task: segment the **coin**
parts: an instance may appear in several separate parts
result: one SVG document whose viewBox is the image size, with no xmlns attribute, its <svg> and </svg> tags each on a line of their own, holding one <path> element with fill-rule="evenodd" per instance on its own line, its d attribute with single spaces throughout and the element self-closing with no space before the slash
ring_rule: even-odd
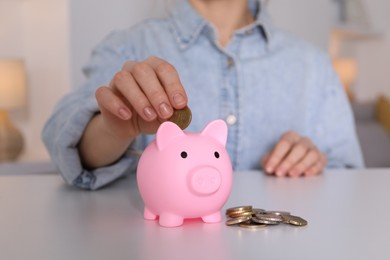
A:
<svg viewBox="0 0 390 260">
<path fill-rule="evenodd" d="M 253 208 L 252 211 L 254 214 L 263 214 L 267 212 L 266 210 L 258 208 Z"/>
<path fill-rule="evenodd" d="M 191 111 L 187 105 L 185 108 L 181 109 L 175 109 L 172 116 L 167 120 L 170 121 L 178 125 L 182 130 L 188 127 L 192 119 L 192 115 Z"/>
<path fill-rule="evenodd" d="M 254 222 L 242 222 L 244 223 L 240 223 L 239 226 L 245 228 L 250 229 L 254 229 L 263 228 L 267 226 L 267 225 Z"/>
<path fill-rule="evenodd" d="M 242 211 L 240 212 L 234 212 L 230 214 L 228 214 L 228 216 L 233 218 L 245 216 L 249 216 L 253 215 L 253 212 L 251 211 Z"/>
<path fill-rule="evenodd" d="M 255 218 L 262 220 L 264 220 L 272 222 L 283 222 L 283 218 L 282 217 L 278 215 L 268 214 L 257 214 L 256 213 Z"/>
<path fill-rule="evenodd" d="M 290 215 L 290 212 L 284 211 L 265 211 L 265 214 L 270 214 L 282 216 L 283 215 Z"/>
<path fill-rule="evenodd" d="M 252 210 L 252 206 L 237 206 L 239 207 L 235 207 L 227 209 L 226 212 L 227 215 L 234 212 L 250 211 Z"/>
<path fill-rule="evenodd" d="M 277 221 L 272 221 L 264 219 L 260 219 L 256 217 L 252 217 L 251 220 L 251 221 L 262 224 L 271 225 L 276 225 L 280 223 L 282 223 Z"/>
<path fill-rule="evenodd" d="M 251 216 L 241 216 L 243 217 L 233 218 L 232 218 L 226 221 L 226 225 L 231 226 L 229 225 L 234 225 L 245 222 L 251 219 Z"/>
<path fill-rule="evenodd" d="M 307 225 L 308 222 L 304 219 L 300 217 L 292 215 L 284 215 L 286 216 L 282 216 L 284 223 L 286 223 L 297 226 L 303 226 Z"/>
</svg>

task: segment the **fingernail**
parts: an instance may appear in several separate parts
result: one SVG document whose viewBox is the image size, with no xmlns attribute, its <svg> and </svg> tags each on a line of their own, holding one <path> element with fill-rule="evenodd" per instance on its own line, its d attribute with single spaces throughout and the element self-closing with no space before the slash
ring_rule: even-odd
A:
<svg viewBox="0 0 390 260">
<path fill-rule="evenodd" d="M 285 174 L 285 170 L 283 168 L 279 168 L 278 170 L 277 168 L 276 175 L 279 176 L 283 176 Z"/>
<path fill-rule="evenodd" d="M 151 120 L 155 119 L 157 115 L 156 114 L 154 110 L 153 108 L 152 110 L 152 108 L 148 106 L 149 107 L 145 107 L 143 111 L 146 118 L 150 120 Z"/>
<path fill-rule="evenodd" d="M 122 108 L 119 109 L 119 113 L 120 117 L 124 120 L 126 120 L 130 119 L 131 115 L 130 114 L 126 109 Z"/>
<path fill-rule="evenodd" d="M 167 118 L 171 116 L 173 112 L 171 107 L 165 103 L 163 103 L 159 105 L 160 112 L 163 118 Z"/>
<path fill-rule="evenodd" d="M 269 165 L 267 167 L 266 165 L 266 170 L 268 173 L 272 173 L 273 171 L 273 166 Z"/>
<path fill-rule="evenodd" d="M 181 106 L 179 105 L 184 105 L 185 103 L 185 99 L 183 95 L 181 94 L 175 94 L 173 97 L 173 101 L 174 101 L 176 105 Z"/>
</svg>

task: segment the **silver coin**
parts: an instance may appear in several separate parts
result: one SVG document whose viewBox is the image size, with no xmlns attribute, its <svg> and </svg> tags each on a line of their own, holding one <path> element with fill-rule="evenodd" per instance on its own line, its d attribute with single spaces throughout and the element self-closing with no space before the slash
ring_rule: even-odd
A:
<svg viewBox="0 0 390 260">
<path fill-rule="evenodd" d="M 275 222 L 283 222 L 283 220 L 282 216 L 270 214 L 257 214 L 254 216 L 258 219 L 259 219 Z"/>
<path fill-rule="evenodd" d="M 273 221 L 262 219 L 260 219 L 256 217 L 252 217 L 251 221 L 262 224 L 271 225 L 276 225 L 280 223 L 282 222 L 280 222 Z"/>
</svg>

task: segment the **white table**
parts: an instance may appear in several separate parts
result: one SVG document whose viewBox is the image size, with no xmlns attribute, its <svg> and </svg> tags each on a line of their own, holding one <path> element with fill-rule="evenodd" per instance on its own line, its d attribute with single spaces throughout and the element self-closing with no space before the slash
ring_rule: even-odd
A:
<svg viewBox="0 0 390 260">
<path fill-rule="evenodd" d="M 390 259 L 390 169 L 354 171 L 329 171 L 319 177 L 301 178 L 278 178 L 265 176 L 260 172 L 236 172 L 232 194 L 224 208 L 246 204 L 271 210 L 287 210 L 308 220 L 309 224 L 304 227 L 280 225 L 257 230 L 250 230 L 236 227 L 227 227 L 224 223 L 214 224 L 205 224 L 198 220 L 186 221 L 183 226 L 176 228 L 162 228 L 154 221 L 146 221 L 142 219 L 143 204 L 138 193 L 134 176 L 126 178 L 98 191 L 93 192 L 80 190 L 65 185 L 57 174 L 46 174 L 26 175 L 10 173 L 0 176 L 0 259 L 8 260 L 109 259 L 264 259 Z"/>
</svg>

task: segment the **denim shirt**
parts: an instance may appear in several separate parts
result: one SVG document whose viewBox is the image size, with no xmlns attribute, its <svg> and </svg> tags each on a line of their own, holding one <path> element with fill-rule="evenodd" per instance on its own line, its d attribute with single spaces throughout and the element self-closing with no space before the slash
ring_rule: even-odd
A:
<svg viewBox="0 0 390 260">
<path fill-rule="evenodd" d="M 193 115 L 192 123 L 185 131 L 198 132 L 210 121 L 217 119 L 225 119 L 228 125 L 227 149 L 235 171 L 254 169 L 260 169 L 259 160 L 264 154 L 271 150 L 284 132 L 291 130 L 308 137 L 328 158 L 327 167 L 363 167 L 363 161 L 355 130 L 353 116 L 346 96 L 326 54 L 307 43 L 274 27 L 266 13 L 257 1 L 249 1 L 249 6 L 256 18 L 254 23 L 236 31 L 226 47 L 221 47 L 218 42 L 215 28 L 201 17 L 186 0 L 182 0 L 173 9 L 170 16 L 164 19 L 154 19 L 145 21 L 126 30 L 113 32 L 94 49 L 90 60 L 84 70 L 87 77 L 85 85 L 64 97 L 56 107 L 53 114 L 45 125 L 42 135 L 45 144 L 52 158 L 67 183 L 89 189 L 96 189 L 126 174 L 135 170 L 139 154 L 155 137 L 151 135 L 140 135 L 122 158 L 112 165 L 88 171 L 81 164 L 77 146 L 85 128 L 91 119 L 99 110 L 94 95 L 95 90 L 102 85 L 107 85 L 126 60 L 141 61 L 153 55 L 166 60 L 176 68 L 187 94 Z"/>
</svg>

